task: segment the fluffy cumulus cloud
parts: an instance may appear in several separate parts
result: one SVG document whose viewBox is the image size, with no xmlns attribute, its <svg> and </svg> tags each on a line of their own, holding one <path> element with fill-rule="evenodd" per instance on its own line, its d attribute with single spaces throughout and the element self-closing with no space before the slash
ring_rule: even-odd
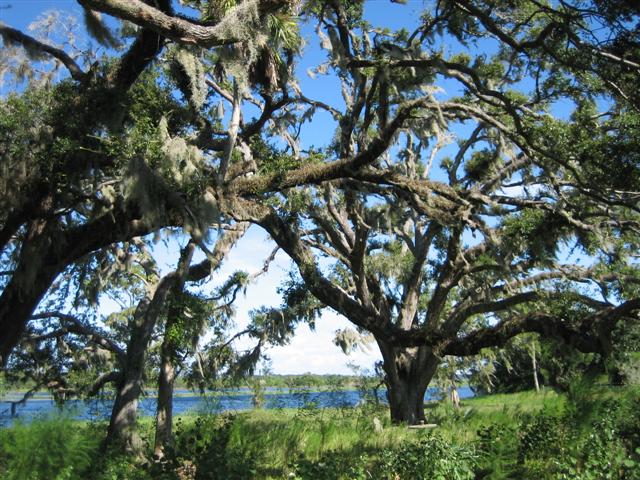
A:
<svg viewBox="0 0 640 480">
<path fill-rule="evenodd" d="M 346 327 L 350 325 L 347 320 L 331 312 L 325 312 L 317 322 L 315 331 L 311 331 L 306 325 L 300 326 L 290 344 L 282 347 L 276 347 L 269 350 L 268 354 L 272 361 L 272 370 L 276 373 L 285 374 L 318 373 L 353 374 L 349 364 L 354 364 L 362 368 L 372 368 L 375 361 L 380 360 L 380 355 L 375 344 L 369 345 L 367 349 L 354 352 L 347 356 L 333 342 L 335 331 Z"/>
<path fill-rule="evenodd" d="M 270 367 L 273 373 L 283 374 L 314 373 L 331 373 L 348 374 L 352 372 L 348 364 L 352 363 L 364 368 L 371 368 L 379 356 L 375 345 L 371 345 L 369 351 L 357 351 L 347 356 L 333 342 L 335 331 L 350 325 L 347 320 L 327 310 L 317 322 L 315 331 L 311 331 L 307 325 L 300 325 L 290 343 L 286 346 L 270 348 L 267 353 L 271 360 Z M 246 295 L 238 299 L 235 320 L 237 329 L 241 329 L 249 321 L 250 311 L 263 306 L 278 306 L 282 301 L 277 292 L 278 285 L 287 278 L 289 271 L 293 268 L 291 261 L 280 251 L 271 264 L 267 273 L 258 277 L 256 281 L 247 287 Z M 252 227 L 247 234 L 232 251 L 220 271 L 213 277 L 213 283 L 220 282 L 234 271 L 243 270 L 252 273 L 261 269 L 265 258 L 272 252 L 274 245 L 261 230 Z"/>
</svg>

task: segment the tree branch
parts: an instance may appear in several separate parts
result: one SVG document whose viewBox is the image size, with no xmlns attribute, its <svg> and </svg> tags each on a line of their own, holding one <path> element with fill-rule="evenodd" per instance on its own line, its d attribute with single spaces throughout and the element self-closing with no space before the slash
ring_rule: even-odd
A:
<svg viewBox="0 0 640 480">
<path fill-rule="evenodd" d="M 62 50 L 41 42 L 30 36 L 25 34 L 18 30 L 0 23 L 0 36 L 2 36 L 5 42 L 9 44 L 14 43 L 20 44 L 29 51 L 35 51 L 52 56 L 61 62 L 68 70 L 72 78 L 77 81 L 81 82 L 85 79 L 87 74 L 80 67 L 67 53 Z"/>
<path fill-rule="evenodd" d="M 72 315 L 59 312 L 42 312 L 42 313 L 31 315 L 32 320 L 51 318 L 58 318 L 62 322 L 70 324 L 65 328 L 67 332 L 86 336 L 93 342 L 115 354 L 121 359 L 124 358 L 125 352 L 117 343 L 100 332 L 86 325 L 79 319 Z"/>
<path fill-rule="evenodd" d="M 322 182 L 339 178 L 353 176 L 361 168 L 370 164 L 376 160 L 386 151 L 398 130 L 402 128 L 405 121 L 413 115 L 416 109 L 428 107 L 428 99 L 417 99 L 405 103 L 398 108 L 398 112 L 386 128 L 381 131 L 378 137 L 371 141 L 367 149 L 352 157 L 345 158 L 328 163 L 318 164 L 308 164 L 285 173 L 277 173 L 248 177 L 243 177 L 228 183 L 230 195 L 242 195 L 245 191 L 254 194 L 260 192 L 278 191 L 304 184 L 318 184 Z M 472 108 L 464 106 L 466 110 Z"/>
<path fill-rule="evenodd" d="M 197 45 L 203 47 L 210 47 L 233 43 L 242 40 L 237 38 L 226 38 L 226 28 L 220 28 L 220 24 L 208 26 L 196 23 L 187 19 L 167 14 L 139 0 L 77 0 L 81 5 L 92 10 L 100 11 L 131 22 L 179 43 Z M 260 0 L 258 4 L 259 15 L 263 18 L 266 14 L 274 12 L 290 4 L 285 0 Z M 241 4 L 233 9 L 237 12 L 241 9 L 251 8 L 251 5 Z M 244 2 L 248 4 L 253 2 Z"/>
<path fill-rule="evenodd" d="M 199 247 L 205 251 L 207 258 L 201 262 L 189 268 L 186 278 L 186 282 L 194 282 L 202 280 L 219 268 L 224 258 L 231 249 L 244 234 L 250 226 L 250 222 L 239 222 L 232 228 L 223 232 L 218 238 L 214 247 L 213 251 L 209 251 L 203 243 L 199 241 Z"/>
<path fill-rule="evenodd" d="M 95 381 L 87 392 L 86 395 L 89 397 L 95 396 L 107 383 L 114 383 L 118 381 L 121 377 L 120 372 L 116 371 L 112 371 L 105 373 L 101 374 Z"/>
<path fill-rule="evenodd" d="M 240 123 L 240 114 L 241 102 L 239 86 L 236 80 L 234 79 L 233 84 L 232 113 L 228 128 L 228 138 L 224 150 L 218 171 L 217 180 L 217 185 L 219 186 L 223 184 L 236 142 L 236 140 Z"/>
<path fill-rule="evenodd" d="M 640 299 L 632 299 L 618 306 L 604 308 L 576 324 L 571 324 L 564 319 L 545 313 L 535 312 L 516 318 L 509 319 L 501 322 L 494 326 L 481 329 L 460 338 L 447 342 L 442 350 L 442 354 L 447 355 L 467 356 L 478 354 L 483 348 L 503 346 L 510 339 L 522 333 L 529 332 L 535 332 L 546 338 L 557 338 L 574 347 L 584 352 L 597 352 L 608 353 L 611 349 L 610 336 L 614 326 L 620 319 L 634 315 L 637 320 L 637 313 L 640 308 Z"/>
</svg>

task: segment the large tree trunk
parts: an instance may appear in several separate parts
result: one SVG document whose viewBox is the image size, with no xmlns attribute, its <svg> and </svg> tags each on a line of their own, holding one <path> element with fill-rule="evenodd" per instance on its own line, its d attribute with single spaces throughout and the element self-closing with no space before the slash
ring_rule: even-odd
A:
<svg viewBox="0 0 640 480">
<path fill-rule="evenodd" d="M 138 400 L 142 390 L 142 374 L 131 370 L 124 372 L 123 379 L 118 383 L 116 397 L 113 407 L 106 438 L 103 444 L 104 450 L 108 447 L 113 446 L 124 451 L 137 454 L 142 449 L 142 442 L 137 433 L 137 414 Z"/>
<path fill-rule="evenodd" d="M 122 367 L 122 376 L 118 387 L 107 434 L 103 448 L 113 445 L 135 454 L 140 453 L 141 443 L 136 431 L 137 421 L 137 410 L 138 400 L 143 388 L 145 359 L 152 333 L 165 302 L 170 287 L 175 279 L 175 275 L 169 274 L 154 284 L 149 285 L 144 297 L 139 303 L 136 309 L 131 327 L 131 333 L 127 348 L 125 363 Z"/>
<path fill-rule="evenodd" d="M 428 347 L 418 347 L 414 348 L 394 347 L 387 344 L 383 340 L 377 339 L 383 358 L 383 368 L 385 372 L 385 382 L 387 389 L 391 419 L 394 424 L 406 424 L 413 425 L 425 422 L 424 405 L 424 398 L 426 390 L 440 362 Z"/>
<path fill-rule="evenodd" d="M 18 265 L 9 282 L 5 287 L 0 298 L 0 365 L 4 366 L 15 345 L 19 342 L 27 324 L 28 320 L 58 274 L 65 268 L 55 262 L 55 256 L 51 254 L 53 240 L 45 221 L 33 221 L 29 226 L 20 254 Z"/>
<path fill-rule="evenodd" d="M 141 449 L 142 443 L 136 432 L 138 400 L 142 391 L 144 376 L 144 367 L 146 354 L 156 318 L 149 314 L 150 296 L 148 295 L 139 303 L 134 316 L 134 320 L 127 348 L 125 363 L 122 367 L 122 374 L 117 386 L 116 398 L 112 410 L 107 435 L 103 448 L 114 445 L 124 451 L 137 454 Z"/>
<path fill-rule="evenodd" d="M 0 230 L 0 251 L 6 252 L 8 242 L 22 224 L 30 223 L 17 270 L 0 296 L 0 368 L 5 365 L 8 357 L 19 341 L 32 314 L 56 277 L 75 260 L 93 251 L 113 243 L 148 233 L 150 229 L 145 228 L 143 222 L 123 215 L 124 211 L 114 211 L 86 224 L 66 230 L 61 225 L 51 226 L 56 208 L 55 195 L 56 186 L 48 182 L 42 182 L 26 195 L 27 201 L 9 216 Z M 165 43 L 159 34 L 149 29 L 142 29 L 141 33 L 108 76 L 109 88 L 97 95 L 90 91 L 95 87 L 95 82 L 84 82 L 85 86 L 80 88 L 78 95 L 90 95 L 89 108 L 84 109 L 87 122 L 84 138 L 90 137 L 96 126 L 104 122 L 113 123 L 114 109 L 139 76 L 164 48 Z M 93 165 L 92 156 L 87 156 L 90 160 L 79 167 L 72 157 L 68 158 L 61 173 L 76 173 Z M 155 5 L 164 13 L 172 13 L 171 1 L 167 0 L 158 0 Z M 20 273 L 21 269 L 34 273 L 34 284 L 25 286 Z M 35 242 L 31 239 L 34 234 L 38 237 Z"/>
<path fill-rule="evenodd" d="M 163 352 L 159 378 L 156 418 L 156 427 L 154 447 L 154 454 L 159 457 L 163 456 L 165 447 L 170 443 L 172 436 L 173 390 L 174 392 L 175 369 L 173 355 L 169 354 Z"/>
<path fill-rule="evenodd" d="M 20 276 L 17 272 L 0 296 L 0 366 L 6 365 L 7 359 L 20 340 L 29 318 L 49 288 L 54 278 L 59 272 L 52 273 L 42 271 L 26 292 L 20 285 Z"/>
<path fill-rule="evenodd" d="M 19 341 L 31 316 L 57 276 L 75 261 L 94 251 L 116 242 L 128 240 L 134 237 L 147 234 L 153 228 L 138 220 L 135 215 L 129 216 L 125 211 L 118 209 L 111 215 L 104 215 L 86 224 L 65 230 L 59 225 L 48 224 L 44 226 L 42 221 L 33 221 L 21 250 L 19 261 L 15 271 L 0 296 L 0 366 L 5 366 L 8 357 Z"/>
</svg>

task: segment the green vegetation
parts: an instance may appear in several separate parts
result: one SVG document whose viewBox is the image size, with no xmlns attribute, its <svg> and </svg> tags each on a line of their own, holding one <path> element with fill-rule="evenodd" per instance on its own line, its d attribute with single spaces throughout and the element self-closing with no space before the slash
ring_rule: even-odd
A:
<svg viewBox="0 0 640 480">
<path fill-rule="evenodd" d="M 0 474 L 7 479 L 216 479 L 418 479 L 640 479 L 640 390 L 636 387 L 593 387 L 578 381 L 565 395 L 550 391 L 492 395 L 465 400 L 458 410 L 447 403 L 427 404 L 427 418 L 439 426 L 433 429 L 413 429 L 392 425 L 385 407 L 367 405 L 354 409 L 257 410 L 236 414 L 185 416 L 176 421 L 174 442 L 162 459 L 136 459 L 116 454 L 101 457 L 97 452 L 104 426 L 56 418 L 35 421 L 29 425 L 17 424 L 0 432 Z M 153 437 L 152 421 L 140 425 L 142 438 L 149 443 Z"/>
<path fill-rule="evenodd" d="M 0 21 L 0 85 L 0 143 L 0 393 L 15 385 L 29 390 L 11 403 L 10 411 L 45 387 L 57 403 L 112 392 L 109 426 L 56 419 L 16 425 L 0 433 L 0 475 L 14 479 L 221 478 L 638 479 L 638 395 L 640 336 L 640 9 L 629 1 L 593 0 L 461 0 L 430 2 L 330 0 L 79 0 L 73 14 L 38 8 Z M 254 376 L 270 370 L 268 351 L 288 344 L 299 325 L 313 329 L 327 311 L 351 323 L 333 338 L 345 353 L 374 345 L 381 360 L 362 379 Z M 269 387 L 285 388 L 308 405 L 302 410 L 185 418 L 173 424 L 175 382 L 202 391 L 245 386 L 256 408 L 264 406 Z M 345 387 L 372 392 L 377 404 L 350 410 L 322 410 L 308 402 L 314 389 L 344 393 Z M 156 389 L 156 425 L 136 419 L 145 387 Z M 473 400 L 460 409 L 455 387 L 467 381 L 476 392 L 510 394 Z M 452 407 L 423 404 L 426 390 L 431 385 L 451 394 Z M 237 263 L 230 254 L 240 241 L 254 243 Z M 257 228 L 272 242 L 263 253 L 255 241 Z M 376 391 L 384 385 L 389 405 L 378 407 Z M 300 76 L 302 65 L 316 82 L 313 87 Z M 604 377 L 617 390 L 594 383 Z M 26 13 L 40 14 L 28 26 Z"/>
<path fill-rule="evenodd" d="M 91 425 L 84 425 L 80 428 L 78 422 L 63 416 L 56 416 L 51 418 L 35 420 L 29 424 L 16 423 L 10 429 L 0 430 L 0 457 L 2 478 L 9 480 L 42 480 L 46 479 L 67 480 L 83 478 L 83 472 L 87 471 L 98 447 L 98 439 Z"/>
</svg>

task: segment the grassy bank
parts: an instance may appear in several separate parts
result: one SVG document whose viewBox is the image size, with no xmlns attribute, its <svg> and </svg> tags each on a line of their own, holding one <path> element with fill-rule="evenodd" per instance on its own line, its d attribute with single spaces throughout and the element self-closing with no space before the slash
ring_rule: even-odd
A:
<svg viewBox="0 0 640 480">
<path fill-rule="evenodd" d="M 640 479 L 640 392 L 636 389 L 583 389 L 564 396 L 551 391 L 488 396 L 466 400 L 458 411 L 446 404 L 428 404 L 428 418 L 439 426 L 433 429 L 415 430 L 389 424 L 387 410 L 375 406 L 347 409 L 260 410 L 224 415 L 185 416 L 176 420 L 176 443 L 163 462 L 140 462 L 124 457 L 97 455 L 98 443 L 105 429 L 105 425 L 82 423 L 60 418 L 0 430 L 0 471 L 6 479 L 70 479 L 75 478 L 116 479 L 371 479 L 473 479 L 527 478 L 536 479 Z M 143 421 L 139 428 L 146 439 L 152 439 L 151 421 Z"/>
</svg>

